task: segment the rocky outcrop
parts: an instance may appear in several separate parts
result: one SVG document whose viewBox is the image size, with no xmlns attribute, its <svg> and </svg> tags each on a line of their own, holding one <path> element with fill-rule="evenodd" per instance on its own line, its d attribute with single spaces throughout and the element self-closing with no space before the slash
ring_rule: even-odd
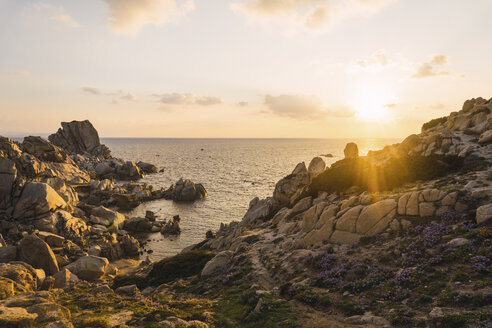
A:
<svg viewBox="0 0 492 328">
<path fill-rule="evenodd" d="M 33 182 L 29 182 L 24 187 L 21 195 L 15 206 L 13 217 L 17 219 L 33 217 L 37 217 L 54 211 L 57 209 L 66 207 L 66 203 L 60 195 L 51 187 L 47 183 Z"/>
<path fill-rule="evenodd" d="M 347 144 L 344 150 L 344 155 L 346 159 L 351 159 L 358 158 L 359 154 L 358 145 L 352 142 Z"/>
<path fill-rule="evenodd" d="M 91 281 L 98 279 L 104 276 L 108 267 L 109 263 L 107 259 L 105 258 L 88 255 L 80 258 L 74 262 L 68 265 L 64 269 L 68 270 L 74 274 L 79 278 L 84 280 Z"/>
<path fill-rule="evenodd" d="M 19 246 L 19 256 L 21 260 L 33 266 L 33 267 L 43 269 L 48 275 L 53 275 L 59 271 L 58 263 L 56 258 L 52 250 L 48 244 L 36 236 L 30 235 L 25 237 L 20 241 Z"/>
<path fill-rule="evenodd" d="M 11 194 L 13 189 L 14 183 L 17 177 L 17 170 L 14 161 L 8 158 L 4 157 L 0 157 L 0 209 L 5 209 L 11 205 Z"/>
<path fill-rule="evenodd" d="M 310 181 L 308 171 L 304 162 L 297 165 L 291 174 L 277 182 L 273 195 L 273 199 L 278 205 L 280 207 L 292 205 L 299 199 L 300 190 L 304 187 L 308 185 Z"/>
<path fill-rule="evenodd" d="M 163 234 L 170 234 L 174 235 L 179 234 L 181 233 L 181 229 L 180 224 L 181 219 L 179 215 L 177 215 L 172 218 L 162 227 L 161 232 Z"/>
<path fill-rule="evenodd" d="M 55 145 L 72 153 L 87 155 L 103 158 L 110 158 L 110 151 L 106 146 L 101 144 L 98 133 L 91 123 L 87 120 L 83 121 L 61 122 L 62 126 L 56 133 L 49 136 L 49 141 Z"/>
<path fill-rule="evenodd" d="M 207 192 L 202 184 L 198 183 L 196 184 L 190 180 L 180 178 L 175 184 L 169 191 L 173 200 L 178 201 L 188 202 L 193 201 L 207 197 Z"/>
</svg>

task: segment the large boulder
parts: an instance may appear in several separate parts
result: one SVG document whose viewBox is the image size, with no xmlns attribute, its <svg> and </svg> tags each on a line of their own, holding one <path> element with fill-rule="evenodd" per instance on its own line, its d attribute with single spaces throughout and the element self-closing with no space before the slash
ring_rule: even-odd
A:
<svg viewBox="0 0 492 328">
<path fill-rule="evenodd" d="M 0 327 L 33 327 L 34 323 L 38 316 L 37 314 L 33 313 L 28 313 L 26 309 L 21 307 L 10 307 L 0 306 Z"/>
<path fill-rule="evenodd" d="M 38 237 L 34 235 L 28 235 L 21 240 L 19 244 L 19 256 L 21 260 L 33 266 L 33 267 L 43 269 L 47 274 L 52 275 L 59 271 L 58 263 L 56 258 L 54 254 L 49 245 Z"/>
<path fill-rule="evenodd" d="M 158 168 L 155 165 L 148 163 L 140 161 L 139 162 L 135 164 L 145 173 L 156 173 L 158 172 Z"/>
<path fill-rule="evenodd" d="M 68 289 L 69 288 L 79 281 L 78 277 L 74 274 L 69 271 L 68 269 L 64 268 L 64 269 L 55 274 L 53 277 L 55 279 L 54 284 L 54 288 Z"/>
<path fill-rule="evenodd" d="M 207 192 L 202 184 L 197 183 L 197 184 L 193 183 L 191 180 L 187 179 L 185 180 L 181 178 L 175 184 L 172 190 L 172 198 L 176 201 L 192 201 L 204 198 L 207 196 Z"/>
<path fill-rule="evenodd" d="M 324 171 L 326 167 L 326 164 L 324 160 L 320 157 L 316 157 L 311 160 L 311 161 L 308 167 L 308 171 L 309 177 L 311 182 L 314 177 L 315 177 Z"/>
<path fill-rule="evenodd" d="M 51 187 L 47 183 L 33 182 L 29 182 L 24 186 L 20 198 L 15 205 L 13 216 L 17 219 L 22 218 L 26 218 L 39 216 L 55 210 L 59 208 L 63 208 L 67 205 L 64 199 Z"/>
<path fill-rule="evenodd" d="M 48 139 L 55 145 L 70 152 L 80 154 L 88 154 L 103 158 L 108 158 L 111 156 L 109 150 L 106 146 L 101 144 L 98 133 L 91 123 L 87 120 L 83 121 L 61 122 L 62 127 L 55 133 L 49 136 Z"/>
<path fill-rule="evenodd" d="M 271 198 L 268 198 L 260 200 L 257 196 L 250 201 L 248 209 L 242 220 L 246 223 L 253 223 L 259 220 L 265 219 L 269 217 L 272 213 L 273 209 L 273 203 Z"/>
<path fill-rule="evenodd" d="M 109 262 L 106 258 L 88 255 L 80 258 L 74 262 L 68 265 L 64 268 L 75 274 L 78 278 L 89 281 L 96 280 L 102 277 L 106 272 Z"/>
<path fill-rule="evenodd" d="M 229 264 L 233 255 L 234 254 L 230 251 L 223 251 L 219 253 L 208 262 L 206 264 L 204 267 L 201 272 L 201 276 L 203 277 L 207 277 L 212 275 L 216 273 L 217 270 L 227 271 L 228 267 Z"/>
<path fill-rule="evenodd" d="M 299 189 L 308 185 L 310 181 L 308 171 L 304 162 L 297 165 L 291 174 L 278 181 L 275 187 L 273 195 L 273 199 L 277 202 L 280 207 L 292 205 L 293 201 L 294 201 L 293 196 L 295 196 Z"/>
<path fill-rule="evenodd" d="M 478 224 L 482 224 L 487 223 L 492 220 L 492 204 L 488 204 L 479 207 L 476 212 L 476 220 Z"/>
<path fill-rule="evenodd" d="M 359 154 L 359 151 L 356 143 L 350 142 L 352 143 L 347 143 L 347 144 L 344 150 L 344 155 L 346 159 L 351 159 L 358 158 Z"/>
<path fill-rule="evenodd" d="M 396 215 L 397 202 L 393 199 L 386 199 L 365 207 L 361 212 L 356 224 L 356 232 L 359 234 L 373 235 L 384 231 Z"/>
<path fill-rule="evenodd" d="M 99 206 L 91 210 L 91 220 L 97 220 L 98 222 L 93 223 L 101 224 L 107 227 L 112 227 L 110 228 L 118 229 L 122 228 L 126 219 L 124 215 L 120 213 L 107 208 L 103 206 Z"/>
</svg>

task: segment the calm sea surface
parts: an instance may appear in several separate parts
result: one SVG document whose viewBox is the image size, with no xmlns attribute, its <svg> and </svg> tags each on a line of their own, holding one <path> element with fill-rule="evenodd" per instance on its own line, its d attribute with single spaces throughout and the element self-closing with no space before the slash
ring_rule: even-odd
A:
<svg viewBox="0 0 492 328">
<path fill-rule="evenodd" d="M 158 233 L 149 235 L 147 248 L 154 250 L 150 257 L 155 260 L 178 253 L 185 247 L 203 240 L 207 230 L 217 230 L 222 222 L 226 223 L 236 220 L 241 220 L 247 209 L 250 200 L 256 196 L 263 198 L 272 195 L 276 181 L 291 173 L 297 163 L 305 161 L 307 166 L 313 157 L 330 153 L 335 156 L 332 158 L 322 157 L 329 165 L 343 157 L 343 150 L 346 143 L 352 141 L 358 143 L 360 155 L 365 155 L 368 150 L 375 150 L 399 141 L 394 139 L 362 139 L 358 140 L 336 139 L 120 139 L 106 138 L 101 141 L 110 148 L 114 156 L 128 160 L 150 162 L 165 172 L 147 175 L 142 182 L 148 183 L 157 188 L 167 188 L 181 177 L 190 179 L 195 182 L 203 183 L 208 192 L 208 198 L 191 204 L 177 203 L 166 200 L 159 200 L 143 204 L 127 214 L 131 217 L 144 215 L 146 210 L 158 211 L 158 218 L 166 219 L 179 214 L 181 218 L 182 234 L 177 237 L 165 237 Z"/>
</svg>

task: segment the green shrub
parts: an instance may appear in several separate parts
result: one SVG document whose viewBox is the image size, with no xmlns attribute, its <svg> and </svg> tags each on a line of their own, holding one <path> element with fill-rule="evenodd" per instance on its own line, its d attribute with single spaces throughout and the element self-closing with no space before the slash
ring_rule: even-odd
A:
<svg viewBox="0 0 492 328">
<path fill-rule="evenodd" d="M 352 186 L 358 186 L 365 190 L 368 190 L 373 192 L 391 190 L 404 184 L 421 180 L 430 180 L 458 170 L 463 166 L 463 159 L 453 156 L 434 155 L 428 156 L 415 156 L 403 155 L 399 157 L 393 157 L 381 165 L 377 164 L 369 158 L 363 157 L 355 159 L 345 159 L 337 162 L 314 179 L 309 187 L 310 194 L 317 195 L 319 191 L 338 192 L 346 189 Z"/>
<path fill-rule="evenodd" d="M 91 318 L 83 320 L 80 324 L 79 327 L 86 328 L 110 328 L 111 326 L 107 319 L 103 318 Z"/>
<path fill-rule="evenodd" d="M 199 274 L 207 262 L 213 258 L 214 254 L 208 250 L 194 250 L 187 252 L 178 254 L 172 257 L 166 258 L 154 264 L 153 268 L 147 277 L 148 285 L 159 285 L 163 283 L 166 283 L 179 278 L 185 278 Z"/>
</svg>

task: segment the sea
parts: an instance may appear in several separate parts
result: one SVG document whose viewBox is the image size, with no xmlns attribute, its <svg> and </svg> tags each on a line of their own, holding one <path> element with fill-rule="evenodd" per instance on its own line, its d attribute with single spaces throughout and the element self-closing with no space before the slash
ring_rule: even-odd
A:
<svg viewBox="0 0 492 328">
<path fill-rule="evenodd" d="M 157 188 L 167 188 L 180 178 L 189 179 L 196 183 L 202 183 L 208 192 L 208 198 L 190 203 L 177 203 L 170 200 L 157 200 L 144 203 L 126 214 L 130 217 L 144 216 L 147 209 L 156 212 L 158 220 L 167 220 L 176 215 L 180 215 L 182 232 L 177 236 L 165 236 L 157 233 L 140 236 L 140 240 L 146 240 L 145 248 L 153 252 L 142 256 L 157 260 L 179 253 L 183 248 L 203 241 L 208 230 L 217 231 L 222 223 L 240 221 L 246 212 L 250 201 L 255 197 L 264 198 L 272 195 L 276 182 L 291 172 L 299 162 L 305 162 L 308 167 L 312 158 L 319 156 L 329 165 L 343 158 L 343 150 L 347 142 L 357 142 L 360 155 L 365 155 L 370 150 L 377 150 L 402 140 L 396 139 L 174 139 L 147 139 L 103 138 L 102 142 L 108 146 L 112 152 L 113 156 L 127 160 L 148 162 L 157 166 L 162 172 L 148 175 L 139 182 L 147 183 Z M 334 157 L 325 156 L 330 154 Z"/>
</svg>

